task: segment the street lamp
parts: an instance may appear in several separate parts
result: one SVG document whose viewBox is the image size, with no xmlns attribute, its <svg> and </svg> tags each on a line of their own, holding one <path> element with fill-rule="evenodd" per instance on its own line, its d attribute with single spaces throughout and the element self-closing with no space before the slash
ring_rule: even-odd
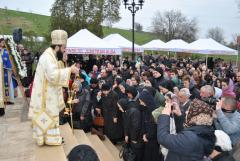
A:
<svg viewBox="0 0 240 161">
<path fill-rule="evenodd" d="M 132 58 L 134 61 L 135 47 L 134 49 L 135 39 L 135 32 L 134 34 L 135 30 L 134 32 L 135 28 L 134 30 L 135 26 L 135 15 L 136 13 L 140 8 L 141 10 L 144 2 L 144 0 L 138 0 L 138 2 L 135 2 L 135 0 L 123 0 L 124 6 L 125 4 L 125 9 L 127 9 L 128 7 L 128 9 L 132 14 Z M 130 1 L 132 2 L 129 2 Z"/>
</svg>

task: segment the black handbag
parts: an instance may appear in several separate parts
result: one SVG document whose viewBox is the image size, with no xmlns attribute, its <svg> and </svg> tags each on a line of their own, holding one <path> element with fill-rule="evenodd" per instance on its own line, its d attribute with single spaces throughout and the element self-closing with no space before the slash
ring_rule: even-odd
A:
<svg viewBox="0 0 240 161">
<path fill-rule="evenodd" d="M 132 149 L 130 145 L 126 143 L 125 145 L 124 143 L 121 150 L 120 151 L 119 156 L 121 159 L 122 157 L 124 161 L 135 161 L 136 156 Z"/>
</svg>

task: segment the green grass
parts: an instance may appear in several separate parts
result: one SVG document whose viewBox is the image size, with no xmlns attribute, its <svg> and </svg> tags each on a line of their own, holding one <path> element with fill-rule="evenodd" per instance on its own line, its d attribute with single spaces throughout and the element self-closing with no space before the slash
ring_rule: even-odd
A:
<svg viewBox="0 0 240 161">
<path fill-rule="evenodd" d="M 19 27 L 23 29 L 23 33 L 24 35 L 24 31 L 33 31 L 39 36 L 43 36 L 49 34 L 50 20 L 50 16 L 41 15 L 32 13 L 23 12 L 11 10 L 1 9 L 0 7 L 0 34 L 4 34 L 5 35 L 9 34 L 11 35 L 13 31 L 13 29 Z M 130 40 L 132 40 L 132 35 L 131 30 L 127 30 L 115 28 L 103 27 L 103 29 L 104 37 L 110 34 L 114 33 L 118 33 Z M 150 41 L 151 40 L 158 38 L 151 33 L 143 32 L 137 32 L 135 33 L 135 37 L 136 43 L 137 43 L 141 45 Z"/>
<path fill-rule="evenodd" d="M 111 34 L 118 33 L 122 36 L 131 41 L 132 39 L 132 34 L 131 30 L 127 30 L 115 28 L 104 27 L 103 30 L 104 36 L 110 35 Z M 154 34 L 147 32 L 135 32 L 135 42 L 140 45 L 142 45 L 154 39 L 158 39 L 157 38 Z"/>
<path fill-rule="evenodd" d="M 14 28 L 15 28 L 19 27 L 23 29 L 23 31 L 33 31 L 38 34 L 36 35 L 42 36 L 47 33 L 48 33 L 49 30 L 50 18 L 51 17 L 47 16 L 35 14 L 24 12 L 16 11 L 12 10 L 0 9 L 0 34 L 12 34 Z"/>
</svg>

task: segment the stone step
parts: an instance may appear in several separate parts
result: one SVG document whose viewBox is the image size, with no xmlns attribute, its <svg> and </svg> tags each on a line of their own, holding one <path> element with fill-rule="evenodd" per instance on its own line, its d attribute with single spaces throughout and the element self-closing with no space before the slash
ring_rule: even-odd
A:
<svg viewBox="0 0 240 161">
<path fill-rule="evenodd" d="M 60 131 L 61 135 L 64 139 L 64 143 L 63 146 L 66 157 L 72 149 L 76 146 L 79 145 L 79 144 L 73 133 L 73 132 L 69 124 L 67 123 L 65 124 L 60 126 Z"/>
<path fill-rule="evenodd" d="M 119 157 L 119 152 L 120 152 L 115 145 L 112 144 L 112 143 L 108 138 L 107 136 L 106 139 L 103 141 L 102 141 L 105 146 L 106 148 L 107 146 L 107 148 L 111 153 L 115 159 L 115 161 L 122 161 L 124 160 Z"/>
<path fill-rule="evenodd" d="M 99 157 L 101 161 L 115 161 L 115 159 L 111 153 L 108 149 L 99 138 L 97 135 L 89 135 L 88 137 L 92 144 Z"/>
<path fill-rule="evenodd" d="M 91 146 L 93 148 L 94 148 L 91 142 L 84 131 L 82 130 L 74 130 L 74 134 L 79 144 L 85 144 Z"/>
<path fill-rule="evenodd" d="M 66 156 L 64 151 L 63 146 L 44 146 L 40 147 L 36 145 L 36 150 L 35 154 L 36 158 L 36 161 L 57 161 L 55 160 L 60 161 L 67 161 Z"/>
</svg>

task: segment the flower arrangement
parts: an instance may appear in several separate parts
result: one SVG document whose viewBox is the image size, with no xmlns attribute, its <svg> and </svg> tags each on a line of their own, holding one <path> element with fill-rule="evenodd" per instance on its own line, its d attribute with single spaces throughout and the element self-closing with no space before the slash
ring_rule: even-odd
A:
<svg viewBox="0 0 240 161">
<path fill-rule="evenodd" d="M 27 71 L 26 64 L 22 62 L 20 53 L 17 51 L 17 47 L 12 37 L 11 36 L 7 36 L 5 41 L 6 47 L 8 50 L 10 56 L 12 56 L 13 63 L 15 63 L 12 65 L 16 67 L 17 73 L 21 78 L 27 77 Z"/>
</svg>

